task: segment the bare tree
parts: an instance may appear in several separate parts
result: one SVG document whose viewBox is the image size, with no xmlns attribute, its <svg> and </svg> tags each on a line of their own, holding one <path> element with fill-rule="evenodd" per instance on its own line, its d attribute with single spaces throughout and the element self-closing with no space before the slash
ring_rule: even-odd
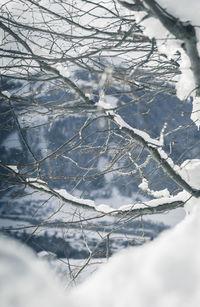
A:
<svg viewBox="0 0 200 307">
<path fill-rule="evenodd" d="M 6 151 L 2 150 L 1 167 L 2 193 L 14 190 L 16 186 L 22 187 L 17 193 L 24 196 L 35 191 L 50 195 L 43 201 L 43 206 L 52 200 L 57 203 L 57 208 L 50 212 L 47 218 L 37 225 L 26 226 L 34 229 L 28 239 L 39 229 L 59 225 L 78 225 L 89 253 L 88 263 L 98 250 L 99 243 L 91 250 L 84 235 L 84 229 L 95 229 L 96 221 L 107 216 L 112 216 L 106 234 L 99 234 L 100 242 L 107 242 L 104 246 L 108 258 L 110 237 L 116 230 L 129 223 L 134 219 L 145 215 L 161 213 L 183 206 L 191 197 L 200 197 L 200 190 L 191 185 L 183 174 L 183 169 L 180 165 L 187 159 L 199 157 L 199 144 L 190 137 L 194 130 L 195 124 L 189 121 L 185 124 L 190 108 L 187 102 L 183 103 L 175 99 L 177 78 L 181 73 L 180 64 L 181 52 L 174 53 L 173 59 L 168 59 L 164 53 L 158 52 L 156 39 L 145 35 L 143 24 L 136 22 L 133 12 L 146 12 L 146 19 L 150 16 L 158 18 L 165 28 L 183 43 L 182 47 L 190 58 L 191 66 L 195 81 L 195 95 L 199 98 L 199 57 L 197 52 L 195 30 L 192 25 L 183 23 L 168 13 L 154 1 L 117 2 L 79 1 L 55 1 L 13 0 L 1 3 L 0 28 L 1 41 L 0 52 L 1 97 L 2 119 L 1 128 L 5 134 L 17 131 L 17 137 L 24 154 L 23 158 L 20 151 L 15 153 L 15 158 L 11 161 Z M 128 205 L 121 203 L 119 208 L 103 205 L 96 205 L 89 185 L 104 186 L 113 185 L 117 182 L 121 190 L 128 188 L 134 200 Z M 55 221 L 60 212 L 66 216 L 63 222 Z M 63 127 L 71 117 L 70 126 Z M 48 132 L 50 141 L 44 139 Z M 159 109 L 159 119 L 155 119 Z M 184 131 L 184 139 L 179 138 Z M 144 201 L 144 191 L 148 196 Z M 86 208 L 90 213 L 84 214 Z M 180 143 L 183 147 L 179 152 Z"/>
</svg>

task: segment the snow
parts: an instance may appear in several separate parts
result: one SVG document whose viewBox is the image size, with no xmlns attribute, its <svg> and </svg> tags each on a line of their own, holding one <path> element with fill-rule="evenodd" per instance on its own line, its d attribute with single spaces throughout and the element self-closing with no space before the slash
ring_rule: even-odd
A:
<svg viewBox="0 0 200 307">
<path fill-rule="evenodd" d="M 32 251 L 18 242 L 5 237 L 0 237 L 0 287 L 1 307 L 8 307 L 18 306 L 23 307 L 45 307 L 43 306 L 53 307 L 57 306 L 61 307 L 65 306 L 64 302 L 65 297 L 62 285 L 58 285 L 55 281 L 55 277 L 47 265 L 42 261 L 36 258 Z"/>
<path fill-rule="evenodd" d="M 195 87 L 195 82 L 193 74 L 191 69 L 190 68 L 191 64 L 190 63 L 189 57 L 183 52 L 180 49 L 181 55 L 181 60 L 179 70 L 180 68 L 181 74 L 179 77 L 178 82 L 176 86 L 176 92 L 178 97 L 182 100 L 187 99 L 193 92 L 196 86 Z"/>
<path fill-rule="evenodd" d="M 167 211 L 161 214 L 156 214 L 149 216 L 148 215 L 143 217 L 144 220 L 147 219 L 145 220 L 149 219 L 156 223 L 165 223 L 163 224 L 170 226 L 168 227 L 173 227 L 177 225 L 179 223 L 185 218 L 186 212 L 184 208 L 178 208 L 172 211 Z"/>
<path fill-rule="evenodd" d="M 47 259 L 42 258 L 42 260 L 47 261 L 50 265 L 56 275 L 57 279 L 65 284 L 66 289 L 74 285 L 77 285 L 83 282 L 87 278 L 94 272 L 96 271 L 98 267 L 102 265 L 102 263 L 106 262 L 106 258 L 99 258 L 91 259 L 89 263 L 87 264 L 88 259 L 69 259 L 71 260 L 65 258 L 57 259 Z M 83 270 L 81 269 L 84 268 Z"/>
<path fill-rule="evenodd" d="M 112 208 L 109 206 L 104 204 L 100 204 L 102 205 L 96 206 L 96 210 L 104 213 L 110 213 L 114 211 L 113 208 Z"/>
<path fill-rule="evenodd" d="M 197 98 L 198 97 L 194 97 L 193 100 L 193 106 L 191 114 L 191 117 L 190 117 L 193 122 L 195 123 L 198 128 L 199 131 L 200 125 L 200 101 L 199 97 Z"/>
<path fill-rule="evenodd" d="M 148 189 L 148 182 L 144 177 L 140 185 L 137 186 L 142 190 L 145 191 L 149 190 Z"/>
<path fill-rule="evenodd" d="M 153 241 L 142 246 L 128 248 L 112 256 L 108 262 L 104 264 L 82 284 L 63 293 L 63 285 L 59 283 L 45 262 L 40 260 L 27 248 L 18 243 L 3 237 L 0 238 L 0 280 L 4 280 L 0 285 L 1 304 L 5 307 L 9 307 L 13 306 L 13 302 L 20 307 L 35 306 L 41 307 L 45 306 L 60 307 L 64 306 L 79 307 L 86 307 L 91 306 L 95 307 L 106 306 L 112 307 L 131 306 L 150 307 L 170 307 L 187 307 L 189 306 L 198 307 L 200 303 L 200 294 L 199 290 L 200 276 L 200 246 L 199 242 L 200 228 L 200 209 L 197 205 L 187 217 L 179 224 L 174 228 L 166 231 Z"/>
<path fill-rule="evenodd" d="M 72 291 L 70 295 L 70 306 L 73 307 L 83 306 L 81 307 L 90 306 L 96 307 L 105 306 L 113 307 L 130 306 L 151 307 L 164 306 L 180 307 L 192 306 L 197 307 L 200 303 L 200 294 L 199 290 L 200 274 L 200 262 L 199 264 L 200 250 L 199 239 L 200 229 L 199 208 L 189 216 L 173 230 L 166 231 L 157 239 L 140 247 L 127 249 L 113 256 L 109 262 L 101 267 L 93 276 L 84 283 Z M 81 302 L 81 306 L 76 300 L 77 296 Z"/>
<path fill-rule="evenodd" d="M 118 211 L 128 211 L 135 209 L 155 206 L 180 200 L 186 201 L 186 209 L 189 213 L 183 221 L 173 229 L 165 232 L 156 240 L 141 247 L 127 249 L 111 258 L 108 264 L 103 265 L 101 269 L 83 284 L 64 297 L 61 284 L 58 288 L 49 269 L 41 262 L 27 249 L 14 242 L 4 238 L 0 238 L 0 280 L 4 281 L 0 284 L 1 304 L 7 307 L 13 306 L 13 302 L 21 307 L 44 306 L 64 306 L 78 307 L 91 306 L 96 307 L 100 306 L 119 307 L 123 306 L 158 307 L 179 306 L 183 307 L 190 306 L 196 307 L 200 306 L 200 294 L 199 290 L 200 278 L 200 251 L 199 238 L 200 234 L 199 199 L 192 197 L 184 191 L 170 197 L 167 190 L 153 192 L 155 196 L 161 198 L 134 204 L 133 203 L 119 207 Z M 182 60 L 180 64 L 180 69 L 182 73 L 177 82 L 177 94 L 180 99 L 185 99 L 194 92 L 195 84 L 190 67 L 190 61 L 180 46 L 181 42 L 174 39 L 160 23 L 156 18 L 149 18 L 141 22 L 145 29 L 145 34 L 156 38 L 160 52 L 165 52 L 170 59 L 177 50 L 181 52 Z M 175 16 L 184 21 L 190 20 L 193 25 L 199 25 L 200 2 L 196 0 L 183 0 L 180 6 L 173 0 L 159 0 L 159 3 Z M 200 160 L 196 159 L 184 161 L 180 169 L 174 165 L 172 160 L 159 148 L 159 152 L 162 158 L 166 159 L 173 168 L 192 186 L 196 189 L 200 189 Z M 54 191 L 66 200 L 90 207 L 95 210 L 106 214 L 115 213 L 117 210 L 105 204 L 96 205 L 93 201 L 79 198 L 70 194 L 64 189 Z M 117 124 L 122 128 L 126 128 L 145 140 L 150 146 L 159 147 L 163 146 L 163 133 L 159 140 L 152 139 L 147 133 L 131 127 L 118 115 L 110 112 Z M 200 125 L 200 98 L 194 97 L 191 118 L 199 129 Z M 36 188 L 46 190 L 48 193 L 52 191 L 44 181 L 33 178 L 26 181 Z M 113 104 L 106 100 L 102 92 L 99 102 L 99 107 L 105 109 L 113 108 Z M 6 140 L 7 147 L 12 148 L 21 145 L 15 135 L 17 142 Z M 70 72 L 62 66 L 55 66 L 67 78 Z M 144 179 L 139 187 L 144 190 L 148 191 L 148 183 Z M 107 76 L 103 73 L 100 85 L 102 89 L 107 80 Z M 91 16 L 87 23 L 93 24 L 95 18 Z M 200 32 L 197 28 L 197 37 L 200 41 Z M 12 170 L 17 171 L 16 166 L 9 166 Z M 137 18 L 144 17 L 139 12 Z M 9 93 L 2 93 L 9 98 Z M 81 46 L 80 51 L 85 52 Z"/>
<path fill-rule="evenodd" d="M 178 201 L 187 201 L 190 197 L 189 193 L 183 191 L 174 196 L 170 196 L 167 189 L 159 191 L 153 191 L 149 190 L 151 194 L 158 198 L 151 200 L 135 202 L 134 198 L 130 204 L 124 204 L 116 210 L 112 206 L 105 204 L 98 204 L 94 201 L 89 199 L 85 199 L 74 196 L 66 191 L 65 189 L 53 189 L 48 186 L 48 184 L 41 180 L 33 178 L 30 178 L 26 180 L 29 182 L 31 187 L 38 189 L 42 189 L 43 191 L 55 196 L 55 197 L 60 198 L 63 202 L 70 203 L 81 208 L 83 208 L 99 212 L 106 215 L 108 214 L 114 216 L 121 214 L 121 210 L 123 213 L 127 212 L 127 214 L 131 214 L 131 211 L 137 209 L 150 208 L 158 206 L 164 204 L 169 204 Z M 60 208 L 62 208 L 62 204 Z"/>
<path fill-rule="evenodd" d="M 179 171 L 181 175 L 193 188 L 200 189 L 200 159 L 188 159 L 183 162 L 180 167 L 180 171 Z"/>
<path fill-rule="evenodd" d="M 150 189 L 149 190 L 148 183 L 148 182 L 144 177 L 141 183 L 138 187 L 142 190 L 146 192 L 152 196 L 156 198 L 160 198 L 165 197 L 163 198 L 168 198 L 170 197 L 170 193 L 169 193 L 168 189 L 164 189 L 159 191 L 154 191 Z"/>
<path fill-rule="evenodd" d="M 47 184 L 43 181 L 39 179 L 35 178 L 27 178 L 26 181 L 33 187 L 38 188 L 36 189 L 41 189 L 47 192 L 50 192 L 50 189 Z"/>
<path fill-rule="evenodd" d="M 34 109 L 28 108 L 30 109 L 26 112 L 24 112 L 24 109 L 20 115 L 20 111 L 18 114 L 18 119 L 21 127 L 24 128 L 28 126 L 30 127 L 33 126 L 44 124 L 48 124 L 49 122 L 49 116 L 46 114 L 48 114 L 47 109 L 41 107 L 37 110 L 39 111 L 35 111 Z M 22 89 L 19 93 L 19 91 L 16 93 L 20 96 L 25 96 L 25 90 Z M 35 91 L 37 90 L 35 89 L 34 89 Z M 41 135 L 42 137 L 42 132 Z"/>
<path fill-rule="evenodd" d="M 146 201 L 124 205 L 120 207 L 116 210 L 113 210 L 113 214 L 117 213 L 117 211 L 127 211 L 127 213 L 135 209 L 140 209 L 150 207 L 155 207 L 164 204 L 171 203 L 177 201 L 187 201 L 187 200 L 189 197 L 188 193 L 184 192 L 184 191 L 179 193 L 175 196 L 169 196 L 168 192 L 165 190 L 164 190 L 159 193 L 159 191 L 156 193 L 158 194 L 157 196 L 161 198 Z"/>
<path fill-rule="evenodd" d="M 89 207 L 94 207 L 95 205 L 93 201 L 91 200 L 79 198 L 74 196 L 69 193 L 64 189 L 55 189 L 56 192 L 63 197 L 68 200 L 74 202 L 86 205 Z"/>
<path fill-rule="evenodd" d="M 137 198 L 139 198 L 141 203 L 144 204 L 147 200 L 147 198 L 142 195 L 135 195 L 134 193 L 129 197 L 121 195 L 117 189 L 113 187 L 111 196 L 108 198 L 99 198 L 95 199 L 95 201 L 96 205 L 100 205 L 103 203 L 113 207 L 115 211 L 120 209 L 121 210 L 129 210 L 134 208 L 134 203 L 137 203 Z M 145 219 L 150 220 L 156 223 L 157 222 L 161 222 L 172 227 L 173 227 L 178 223 L 182 221 L 185 215 L 185 211 L 183 208 L 179 208 L 172 211 L 166 212 L 162 214 L 147 215 L 142 218 Z M 123 206 L 121 205 L 124 204 Z"/>
<path fill-rule="evenodd" d="M 58 63 L 52 66 L 54 67 L 58 70 L 61 75 L 68 78 L 69 76 L 70 78 L 70 72 L 67 67 L 66 67 L 62 64 Z"/>
<path fill-rule="evenodd" d="M 130 212 L 129 211 L 136 209 L 149 208 L 147 207 L 152 208 L 161 205 L 165 204 L 169 204 L 173 202 L 180 201 L 186 201 L 190 198 L 189 197 L 188 193 L 184 192 L 184 191 L 179 193 L 175 196 L 168 196 L 168 193 L 165 194 L 165 189 L 163 194 L 163 190 L 159 195 L 159 190 L 158 193 L 158 197 L 162 196 L 161 197 L 161 198 L 149 200 L 144 202 L 131 204 L 129 205 L 125 205 L 121 206 L 118 210 Z M 163 195 L 164 193 L 164 197 Z"/>
<path fill-rule="evenodd" d="M 10 91 L 9 93 L 7 90 L 0 92 L 8 98 L 12 97 L 11 96 Z"/>
<path fill-rule="evenodd" d="M 199 237 L 200 233 L 200 223 L 199 214 L 200 209 L 196 206 L 191 215 L 187 216 L 184 221 L 172 229 L 165 232 L 152 242 L 136 248 L 129 248 L 111 257 L 108 263 L 102 265 L 100 269 L 79 286 L 75 287 L 64 295 L 62 290 L 63 286 L 52 276 L 52 273 L 45 263 L 37 259 L 29 249 L 17 243 L 4 238 L 0 238 L 0 278 L 4 281 L 0 286 L 0 293 L 2 306 L 9 307 L 13 306 L 13 300 L 21 307 L 34 306 L 57 306 L 86 307 L 91 306 L 95 307 L 106 306 L 112 307 L 133 306 L 133 301 L 135 306 L 147 307 L 152 306 L 175 307 L 179 306 L 184 307 L 189 306 L 198 307 L 200 302 L 199 284 L 200 280 L 200 265 L 199 261 L 200 253 Z"/>
<path fill-rule="evenodd" d="M 169 165 L 175 170 L 173 171 L 177 171 L 175 172 L 179 171 L 179 166 L 175 164 L 174 163 L 173 161 L 168 155 L 162 148 L 158 148 L 158 152 L 160 155 L 162 159 L 166 160 Z"/>
<path fill-rule="evenodd" d="M 144 34 L 152 38 L 154 37 L 156 40 L 159 52 L 167 55 L 169 59 L 173 59 L 173 57 L 178 50 L 181 55 L 180 66 L 181 75 L 178 76 L 176 85 L 177 95 L 181 100 L 187 99 L 188 97 L 193 96 L 193 109 L 191 117 L 191 120 L 194 121 L 199 129 L 200 123 L 200 114 L 199 109 L 200 101 L 200 97 L 195 97 L 195 89 L 196 87 L 193 73 L 191 70 L 191 64 L 189 58 L 181 46 L 182 41 L 175 38 L 161 23 L 157 18 L 152 17 L 143 19 L 146 13 L 142 12 L 135 12 L 137 22 L 140 22 L 144 27 Z M 195 28 L 197 39 L 197 48 L 200 55 L 200 40 L 199 17 L 200 5 L 199 1 L 195 0 L 190 1 L 184 0 L 181 1 L 181 5 L 177 5 L 177 2 L 173 0 L 158 0 L 157 2 L 169 13 L 183 22 L 190 22 Z"/>
<path fill-rule="evenodd" d="M 99 99 L 98 103 L 98 107 L 104 109 L 112 109 L 112 105 L 110 103 L 106 102 L 105 103 L 105 99 L 103 96 Z"/>
<path fill-rule="evenodd" d="M 159 147 L 163 145 L 161 141 L 159 140 L 154 139 L 150 137 L 148 133 L 145 132 L 138 129 L 132 127 L 125 122 L 119 114 L 115 114 L 114 112 L 110 111 L 107 112 L 109 113 L 107 114 L 114 115 L 114 119 L 117 124 L 119 125 L 120 129 L 125 128 L 127 128 L 135 134 L 142 138 L 145 142 L 149 144 L 149 146 L 155 147 Z"/>
<path fill-rule="evenodd" d="M 57 258 L 56 254 L 52 252 L 42 251 L 40 252 L 37 253 L 37 254 L 40 259 L 51 261 L 56 259 Z"/>
<path fill-rule="evenodd" d="M 6 165 L 15 172 L 18 173 L 19 172 L 17 166 L 15 165 Z"/>
<path fill-rule="evenodd" d="M 188 0 L 181 0 L 181 5 L 177 5 L 177 3 L 173 0 L 157 0 L 157 1 L 163 8 L 167 9 L 167 11 L 183 21 L 188 21 L 192 22 L 193 25 L 197 25 L 200 23 L 199 22 L 200 2 L 196 0 L 190 0 L 188 3 Z"/>
<path fill-rule="evenodd" d="M 186 182 L 190 184 L 193 188 L 199 190 L 200 188 L 200 160 L 198 159 L 192 159 L 190 160 L 185 160 L 182 164 L 179 171 L 180 175 L 184 178 Z M 199 199 L 194 197 L 189 197 L 189 198 L 185 205 L 185 210 L 190 213 L 194 206 L 199 206 Z"/>
</svg>

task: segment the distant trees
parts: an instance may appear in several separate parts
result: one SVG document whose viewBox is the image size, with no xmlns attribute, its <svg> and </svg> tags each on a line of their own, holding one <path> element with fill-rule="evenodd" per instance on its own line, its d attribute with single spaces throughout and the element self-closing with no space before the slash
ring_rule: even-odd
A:
<svg viewBox="0 0 200 307">
<path fill-rule="evenodd" d="M 180 49 L 169 58 L 156 47 L 159 43 L 156 37 L 146 34 L 143 22 L 153 15 L 177 39 L 181 40 L 183 49 L 189 58 L 195 83 L 195 97 L 199 97 L 199 58 L 197 50 L 195 28 L 190 24 L 186 24 L 169 14 L 155 0 L 133 1 L 133 5 L 124 1 L 110 1 L 104 2 L 84 0 L 80 1 L 32 0 L 1 1 L 0 30 L 1 44 L 0 49 L 1 103 L 5 122 L 0 124 L 3 131 L 16 131 L 26 154 L 26 161 L 19 155 L 12 161 L 8 160 L 5 153 L 0 162 L 1 169 L 2 191 L 18 185 L 43 192 L 60 201 L 60 211 L 69 204 L 75 208 L 88 209 L 94 212 L 92 218 L 109 215 L 127 223 L 133 219 L 148 214 L 162 213 L 183 206 L 188 199 L 200 197 L 200 190 L 192 185 L 184 176 L 180 165 L 185 159 L 199 157 L 199 145 L 190 138 L 196 128 L 187 115 L 191 110 L 190 104 L 180 102 L 175 98 L 177 79 L 182 71 L 180 66 L 181 54 Z M 90 187 L 91 182 L 97 185 L 99 178 L 106 178 L 106 185 L 116 182 L 121 185 L 121 191 L 132 184 L 135 195 L 132 204 L 128 205 L 121 203 L 118 209 L 103 205 L 99 206 L 90 199 Z M 69 132 L 70 126 L 66 131 L 61 123 L 74 116 L 80 118 L 80 123 Z M 52 128 L 56 127 L 50 143 L 42 137 L 41 126 L 46 139 Z M 75 218 L 84 225 L 85 220 L 74 211 L 69 219 Z M 134 15 L 134 11 L 147 14 L 140 23 Z M 143 192 L 149 194 L 151 200 L 144 200 Z M 13 81 L 16 88 L 10 87 Z M 52 211 L 49 220 L 55 215 Z"/>
</svg>

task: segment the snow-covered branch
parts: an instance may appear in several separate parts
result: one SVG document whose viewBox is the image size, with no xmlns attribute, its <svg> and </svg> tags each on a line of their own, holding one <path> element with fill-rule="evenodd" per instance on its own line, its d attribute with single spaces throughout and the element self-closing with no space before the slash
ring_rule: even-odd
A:
<svg viewBox="0 0 200 307">
<path fill-rule="evenodd" d="M 144 2 L 148 7 L 154 16 L 154 17 L 158 18 L 165 28 L 178 40 L 182 40 L 182 47 L 188 56 L 190 60 L 191 64 L 191 69 L 193 73 L 195 81 L 196 87 L 196 95 L 200 97 L 200 60 L 199 53 L 197 47 L 198 42 L 194 25 L 191 24 L 191 22 L 184 22 L 180 20 L 176 17 L 169 13 L 154 0 L 144 0 Z"/>
<path fill-rule="evenodd" d="M 176 5 L 175 1 L 152 0 L 136 1 L 128 1 L 128 3 L 121 1 L 119 2 L 124 6 L 135 11 L 136 18 L 144 28 L 144 33 L 152 39 L 155 39 L 157 44 L 158 49 L 162 55 L 162 53 L 166 54 L 168 58 L 173 60 L 174 55 L 178 52 L 181 56 L 177 64 L 178 64 L 181 74 L 177 79 L 176 89 L 177 91 L 177 95 L 181 100 L 186 99 L 191 96 L 193 99 L 193 107 L 191 115 L 191 119 L 199 129 L 200 125 L 200 55 L 199 43 L 200 39 L 198 11 L 199 11 L 199 5 L 198 1 L 192 1 L 191 4 L 192 10 L 189 11 L 183 7 Z"/>
<path fill-rule="evenodd" d="M 32 178 L 26 180 L 27 185 L 34 189 L 36 189 L 47 193 L 59 199 L 65 203 L 75 206 L 79 208 L 85 209 L 114 217 L 123 216 L 139 217 L 144 215 L 148 215 L 160 213 L 163 213 L 167 211 L 175 209 L 179 207 L 183 207 L 187 201 L 191 197 L 186 193 L 180 193 L 175 196 L 162 198 L 144 202 L 125 205 L 124 204 L 120 207 L 118 209 L 114 209 L 108 205 L 102 204 L 98 205 L 93 201 L 89 199 L 84 199 L 73 196 L 64 189 L 59 189 L 59 190 L 51 188 L 46 182 L 37 179 Z"/>
<path fill-rule="evenodd" d="M 163 150 L 161 147 L 163 145 L 159 139 L 159 141 L 151 138 L 147 133 L 133 128 L 129 125 L 122 119 L 120 115 L 117 115 L 113 112 L 107 111 L 108 116 L 116 123 L 123 132 L 144 146 L 145 149 L 150 153 L 152 157 L 162 168 L 170 177 L 172 180 L 184 190 L 191 194 L 191 195 L 195 197 L 199 197 L 200 195 L 200 190 L 195 189 L 183 179 L 179 172 L 178 173 L 179 167 L 175 165 L 174 164 L 173 162 Z"/>
<path fill-rule="evenodd" d="M 6 169 L 11 172 L 16 180 L 19 180 L 19 183 L 28 186 L 33 189 L 46 193 L 58 199 L 67 204 L 80 208 L 85 209 L 106 215 L 114 217 L 120 217 L 129 216 L 135 218 L 145 215 L 157 214 L 158 213 L 163 213 L 167 211 L 175 209 L 179 207 L 183 207 L 187 201 L 190 197 L 189 193 L 181 192 L 175 196 L 164 197 L 157 199 L 136 203 L 125 205 L 124 204 L 117 209 L 115 209 L 107 205 L 103 204 L 97 205 L 93 200 L 76 197 L 69 193 L 64 189 L 54 189 L 46 182 L 37 178 L 29 178 L 25 179 L 19 172 L 16 166 L 8 165 L 3 165 L 0 161 L 0 166 Z"/>
</svg>

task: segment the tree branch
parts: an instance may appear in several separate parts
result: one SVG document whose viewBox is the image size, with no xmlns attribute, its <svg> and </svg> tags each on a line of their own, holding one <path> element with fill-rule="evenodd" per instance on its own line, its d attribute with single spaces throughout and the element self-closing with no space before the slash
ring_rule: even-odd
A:
<svg viewBox="0 0 200 307">
<path fill-rule="evenodd" d="M 185 190 L 193 196 L 196 197 L 200 197 L 200 190 L 197 190 L 191 187 L 176 171 L 172 161 L 171 160 L 167 155 L 161 148 L 162 144 L 158 144 L 160 142 L 154 139 L 150 138 L 148 134 L 141 131 L 137 129 L 135 129 L 130 126 L 125 122 L 123 120 L 120 116 L 111 111 L 111 112 L 108 111 L 107 113 L 110 119 L 114 121 L 121 130 L 139 143 L 144 146 L 146 150 L 150 153 L 152 157 L 162 168 L 170 177 L 174 182 L 184 190 Z"/>
<path fill-rule="evenodd" d="M 200 58 L 198 53 L 197 44 L 197 39 L 195 29 L 191 24 L 187 22 L 183 22 L 168 13 L 154 0 L 144 0 L 144 2 L 149 8 L 154 16 L 160 20 L 160 21 L 167 30 L 178 39 L 182 40 L 183 42 L 182 46 L 189 58 L 191 63 L 191 69 L 193 73 L 195 81 L 196 87 L 196 95 L 200 97 Z"/>
<path fill-rule="evenodd" d="M 153 214 L 162 213 L 184 206 L 187 200 L 180 192 L 177 196 L 160 199 L 151 200 L 146 202 L 133 204 L 132 205 L 122 206 L 118 209 L 114 209 L 106 205 L 96 205 L 94 201 L 75 197 L 70 194 L 64 189 L 60 190 L 53 189 L 45 182 L 36 178 L 27 179 L 16 171 L 14 166 L 5 165 L 0 161 L 0 166 L 12 173 L 14 177 L 18 180 L 20 184 L 23 184 L 28 186 L 35 190 L 43 192 L 55 197 L 63 202 L 82 209 L 86 209 L 92 211 L 105 215 L 115 217 L 119 217 L 130 216 L 134 218 L 139 217 L 145 215 L 149 215 Z M 190 197 L 187 198 L 190 199 Z"/>
</svg>

